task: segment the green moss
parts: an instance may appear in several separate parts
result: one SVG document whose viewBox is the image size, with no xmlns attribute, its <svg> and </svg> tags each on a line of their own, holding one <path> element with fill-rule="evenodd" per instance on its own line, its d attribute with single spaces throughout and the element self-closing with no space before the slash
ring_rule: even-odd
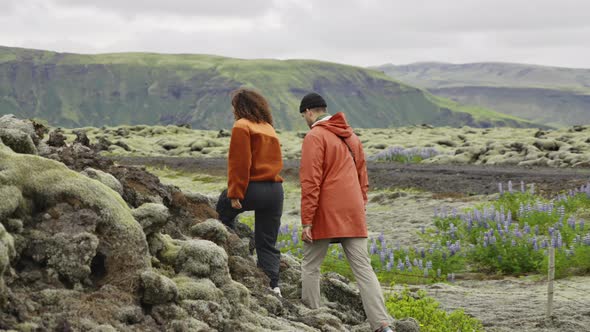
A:
<svg viewBox="0 0 590 332">
<path fill-rule="evenodd" d="M 25 198 L 33 201 L 38 208 L 49 207 L 65 200 L 69 201 L 94 210 L 100 215 L 103 225 L 96 235 L 108 248 L 108 255 L 106 261 L 107 276 L 116 281 L 149 267 L 150 263 L 144 234 L 141 227 L 134 219 L 129 208 L 123 199 L 111 189 L 104 185 L 88 178 L 67 168 L 64 164 L 37 156 L 16 154 L 0 144 L 0 188 L 12 188 L 7 190 L 1 189 L 2 196 L 21 193 Z M 9 206 L 3 207 L 2 213 L 7 213 L 17 205 L 14 201 Z"/>
<path fill-rule="evenodd" d="M 179 296 L 179 300 L 202 300 L 219 302 L 219 301 L 225 294 L 219 289 L 215 285 L 210 279 L 196 279 L 185 276 L 180 276 L 173 279 L 176 284 L 177 284 Z"/>
<path fill-rule="evenodd" d="M 21 192 L 18 187 L 14 186 L 5 185 L 5 186 L 0 187 L 0 220 L 6 218 L 12 214 L 21 204 L 23 199 Z M 0 171 L 0 181 L 2 181 L 3 176 L 3 172 Z"/>
</svg>

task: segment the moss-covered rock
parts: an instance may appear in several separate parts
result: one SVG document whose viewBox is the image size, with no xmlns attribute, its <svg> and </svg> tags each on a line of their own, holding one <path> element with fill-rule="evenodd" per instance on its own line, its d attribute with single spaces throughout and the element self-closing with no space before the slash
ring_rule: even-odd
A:
<svg viewBox="0 0 590 332">
<path fill-rule="evenodd" d="M 336 274 L 328 273 L 321 278 L 321 291 L 328 301 L 337 303 L 341 306 L 350 308 L 351 312 L 351 317 L 354 312 L 356 314 L 361 313 L 364 321 L 364 311 L 362 301 L 358 289 L 352 287 L 347 279 Z"/>
<path fill-rule="evenodd" d="M 181 307 L 186 310 L 190 317 L 203 321 L 213 328 L 215 329 L 222 330 L 231 316 L 225 307 L 216 302 L 201 300 L 185 300 L 180 303 Z"/>
<path fill-rule="evenodd" d="M 166 234 L 155 233 L 148 236 L 149 249 L 151 254 L 164 263 L 173 266 L 176 264 L 177 258 L 181 248 L 181 242 L 172 238 Z"/>
<path fill-rule="evenodd" d="M 218 289 L 212 281 L 204 278 L 196 279 L 185 276 L 180 276 L 173 279 L 173 281 L 177 284 L 179 300 L 202 300 L 219 302 L 219 301 L 224 295 L 224 291 Z"/>
<path fill-rule="evenodd" d="M 213 219 L 209 219 L 205 221 L 192 226 L 190 230 L 192 235 L 207 240 L 211 241 L 219 245 L 223 245 L 227 241 L 229 234 L 227 229 L 220 221 Z"/>
<path fill-rule="evenodd" d="M 136 209 L 132 210 L 132 213 L 136 221 L 140 223 L 146 235 L 154 233 L 160 230 L 168 221 L 170 214 L 167 207 L 161 204 L 153 203 L 147 203 L 142 205 Z"/>
<path fill-rule="evenodd" d="M 14 218 L 8 218 L 1 222 L 4 224 L 4 225 L 7 231 L 10 233 L 20 234 L 23 230 L 23 224 L 22 220 Z"/>
<path fill-rule="evenodd" d="M 214 243 L 206 240 L 190 240 L 181 242 L 181 248 L 178 254 L 175 266 L 177 272 L 181 272 L 199 278 L 209 278 L 219 287 L 224 285 L 231 281 L 228 266 L 228 257 L 225 251 Z"/>
<path fill-rule="evenodd" d="M 95 235 L 86 232 L 82 232 L 72 236 L 71 234 L 59 233 L 48 239 L 47 243 L 43 246 L 45 250 L 47 266 L 52 268 L 58 272 L 61 277 L 73 284 L 85 282 L 91 273 L 91 261 L 95 256 L 99 241 Z"/>
<path fill-rule="evenodd" d="M 211 331 L 211 327 L 205 323 L 201 321 L 194 318 L 188 318 L 181 320 L 175 320 L 168 323 L 166 330 L 173 332 L 207 332 Z"/>
<path fill-rule="evenodd" d="M 103 259 L 100 260 L 101 268 L 104 272 L 103 279 L 127 289 L 135 289 L 139 283 L 139 272 L 149 268 L 150 263 L 145 236 L 141 227 L 135 220 L 123 199 L 106 186 L 68 169 L 64 164 L 37 156 L 17 154 L 0 143 L 0 217 L 4 218 L 30 213 L 31 206 L 42 211 L 48 209 L 65 200 L 81 209 L 87 208 L 95 212 L 100 218 L 100 224 L 94 235 L 100 240 L 99 248 Z"/>
<path fill-rule="evenodd" d="M 0 220 L 7 218 L 15 212 L 23 203 L 23 199 L 22 194 L 18 187 L 9 185 L 3 185 L 0 189 Z M 0 144 L 0 150 L 4 146 Z"/>
<path fill-rule="evenodd" d="M 242 304 L 247 307 L 249 306 L 250 295 L 250 291 L 242 284 L 235 281 L 231 281 L 224 285 L 221 289 L 226 299 L 231 299 L 232 305 Z"/>
<path fill-rule="evenodd" d="M 141 274 L 141 283 L 143 292 L 142 295 L 142 302 L 146 304 L 161 304 L 175 301 L 178 296 L 178 291 L 176 283 L 172 280 L 153 271 L 146 271 Z"/>
<path fill-rule="evenodd" d="M 14 245 L 14 240 L 12 236 L 6 231 L 2 224 L 0 224 L 0 307 L 4 306 L 6 292 L 3 277 L 4 273 L 10 265 L 10 260 L 15 257 L 16 253 Z"/>
<path fill-rule="evenodd" d="M 115 191 L 121 195 L 123 194 L 123 187 L 119 181 L 112 175 L 96 169 L 90 168 L 86 168 L 81 174 L 88 176 L 89 178 L 97 180 Z"/>
<path fill-rule="evenodd" d="M 6 146 L 10 147 L 13 151 L 17 153 L 28 154 L 37 154 L 37 149 L 32 139 L 29 135 L 22 131 L 16 129 L 12 129 L 0 128 L 0 139 Z"/>
</svg>

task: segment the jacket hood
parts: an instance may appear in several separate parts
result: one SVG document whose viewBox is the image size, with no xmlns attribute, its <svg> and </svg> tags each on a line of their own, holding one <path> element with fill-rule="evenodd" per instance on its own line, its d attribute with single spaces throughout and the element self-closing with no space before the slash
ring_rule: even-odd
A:
<svg viewBox="0 0 590 332">
<path fill-rule="evenodd" d="M 340 137 L 345 138 L 352 136 L 353 130 L 349 125 L 346 120 L 344 113 L 339 112 L 331 116 L 331 118 L 325 121 L 321 121 L 315 124 L 314 127 L 322 127 L 330 131 L 336 135 Z"/>
</svg>

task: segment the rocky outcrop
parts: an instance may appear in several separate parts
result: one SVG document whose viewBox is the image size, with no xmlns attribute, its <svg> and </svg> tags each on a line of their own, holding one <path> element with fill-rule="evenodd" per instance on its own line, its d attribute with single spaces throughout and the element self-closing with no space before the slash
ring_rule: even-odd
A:
<svg viewBox="0 0 590 332">
<path fill-rule="evenodd" d="M 318 310 L 310 310 L 300 303 L 300 268 L 297 260 L 289 256 L 282 258 L 281 275 L 284 281 L 285 298 L 278 298 L 268 290 L 268 280 L 249 252 L 250 233 L 243 231 L 241 237 L 229 231 L 215 219 L 211 200 L 196 195 L 186 196 L 176 188 L 163 185 L 141 168 L 127 168 L 93 160 L 92 151 L 76 147 L 82 143 L 70 145 L 66 142 L 64 146 L 43 148 L 54 160 L 31 154 L 17 153 L 11 148 L 0 142 L 0 330 L 115 331 L 266 331 L 337 331 L 365 328 L 364 317 L 358 313 L 359 294 L 341 277 L 332 274 L 323 281 L 326 306 Z M 90 169 L 77 162 L 66 164 L 56 160 L 72 161 L 78 152 L 87 157 L 87 163 L 100 167 Z"/>
</svg>

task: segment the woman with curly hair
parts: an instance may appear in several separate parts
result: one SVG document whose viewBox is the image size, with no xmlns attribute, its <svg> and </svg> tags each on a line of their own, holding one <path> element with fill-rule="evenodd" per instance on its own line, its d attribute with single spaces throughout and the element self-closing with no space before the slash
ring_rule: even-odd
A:
<svg viewBox="0 0 590 332">
<path fill-rule="evenodd" d="M 268 102 L 261 94 L 253 90 L 241 88 L 231 93 L 231 101 L 235 122 L 233 126 L 228 157 L 228 189 L 221 193 L 216 207 L 220 220 L 231 229 L 235 229 L 235 219 L 237 215 L 245 211 L 255 211 L 255 246 L 258 259 L 258 264 L 270 279 L 270 288 L 276 295 L 281 296 L 279 285 L 279 275 L 280 251 L 275 247 L 281 220 L 284 194 L 282 184 L 283 180 L 279 174 L 283 166 L 280 145 L 277 135 L 273 127 L 273 121 Z"/>
</svg>

